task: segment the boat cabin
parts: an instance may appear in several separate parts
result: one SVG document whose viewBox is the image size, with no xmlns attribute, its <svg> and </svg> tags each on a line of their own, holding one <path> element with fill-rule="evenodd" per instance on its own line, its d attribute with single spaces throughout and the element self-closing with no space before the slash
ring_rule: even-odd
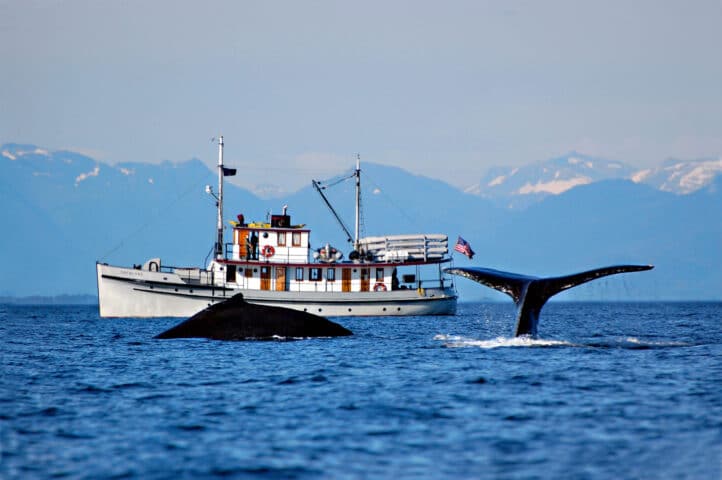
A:
<svg viewBox="0 0 722 480">
<path fill-rule="evenodd" d="M 310 230 L 304 229 L 302 225 L 290 226 L 290 215 L 271 215 L 271 223 L 251 223 L 247 224 L 239 222 L 234 223 L 232 248 L 230 259 L 234 261 L 262 261 L 278 263 L 306 263 L 308 258 Z M 244 217 L 239 215 L 239 221 Z"/>
<path fill-rule="evenodd" d="M 291 225 L 291 217 L 284 211 L 283 215 L 272 215 L 268 223 L 245 223 L 242 215 L 238 215 L 238 222 L 231 222 L 233 226 L 232 243 L 226 246 L 226 257 L 216 262 L 217 278 L 225 279 L 225 283 L 244 289 L 257 290 L 303 292 L 379 292 L 407 289 L 419 289 L 423 287 L 418 269 L 421 265 L 434 264 L 438 270 L 448 252 L 446 235 L 400 235 L 385 237 L 369 237 L 360 241 L 361 252 L 350 252 L 350 260 L 342 261 L 343 254 L 328 244 L 314 251 L 310 245 L 310 230 L 303 225 Z M 398 269 L 402 266 L 416 267 L 416 273 L 399 275 Z"/>
</svg>

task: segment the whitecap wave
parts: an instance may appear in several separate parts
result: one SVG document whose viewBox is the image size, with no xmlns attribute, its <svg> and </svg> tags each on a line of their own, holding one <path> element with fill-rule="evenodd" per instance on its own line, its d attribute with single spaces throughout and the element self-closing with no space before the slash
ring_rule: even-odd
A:
<svg viewBox="0 0 722 480">
<path fill-rule="evenodd" d="M 445 347 L 453 348 L 474 347 L 488 349 L 510 347 L 547 347 L 574 346 L 574 344 L 564 341 L 548 339 L 534 338 L 525 336 L 517 337 L 498 337 L 494 339 L 482 340 L 469 338 L 461 336 L 439 334 L 434 337 L 435 340 L 444 342 Z"/>
<path fill-rule="evenodd" d="M 644 346 L 649 347 L 668 347 L 689 346 L 690 344 L 686 342 L 678 341 L 657 341 L 640 339 L 636 337 L 627 337 L 622 340 L 623 343 L 630 343 L 634 345 Z"/>
</svg>

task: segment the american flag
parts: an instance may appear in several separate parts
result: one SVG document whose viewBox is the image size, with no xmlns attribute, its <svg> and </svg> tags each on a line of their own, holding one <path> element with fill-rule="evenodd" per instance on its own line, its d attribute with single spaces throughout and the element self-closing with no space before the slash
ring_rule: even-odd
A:
<svg viewBox="0 0 722 480">
<path fill-rule="evenodd" d="M 456 244 L 454 250 L 463 254 L 469 257 L 469 259 L 473 259 L 475 252 L 471 248 L 469 243 L 459 236 Z"/>
</svg>

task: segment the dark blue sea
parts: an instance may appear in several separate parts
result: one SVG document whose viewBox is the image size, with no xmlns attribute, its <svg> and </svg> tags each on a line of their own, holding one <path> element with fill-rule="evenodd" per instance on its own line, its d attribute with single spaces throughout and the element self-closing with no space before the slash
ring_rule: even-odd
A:
<svg viewBox="0 0 722 480">
<path fill-rule="evenodd" d="M 100 319 L 94 306 L 0 306 L 0 478 L 123 478 L 134 479 L 197 478 L 287 479 L 428 478 L 438 479 L 517 478 L 667 478 L 722 479 L 722 303 L 558 303 L 544 307 L 538 340 L 509 338 L 515 321 L 512 303 L 462 304 L 454 317 L 368 318 L 334 319 L 356 333 L 354 337 L 287 341 L 220 342 L 201 339 L 157 340 L 151 338 L 179 320 Z"/>
</svg>

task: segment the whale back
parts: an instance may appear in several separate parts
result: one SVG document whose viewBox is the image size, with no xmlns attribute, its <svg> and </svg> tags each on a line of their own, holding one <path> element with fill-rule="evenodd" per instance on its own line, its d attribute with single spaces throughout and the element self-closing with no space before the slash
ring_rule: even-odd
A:
<svg viewBox="0 0 722 480">
<path fill-rule="evenodd" d="M 352 335 L 352 332 L 340 325 L 322 317 L 305 312 L 279 307 L 259 305 L 246 302 L 240 293 L 223 302 L 210 306 L 181 323 L 155 337 L 159 339 L 182 338 L 206 338 L 218 340 L 237 340 L 291 338 L 324 337 L 334 337 Z"/>
</svg>

